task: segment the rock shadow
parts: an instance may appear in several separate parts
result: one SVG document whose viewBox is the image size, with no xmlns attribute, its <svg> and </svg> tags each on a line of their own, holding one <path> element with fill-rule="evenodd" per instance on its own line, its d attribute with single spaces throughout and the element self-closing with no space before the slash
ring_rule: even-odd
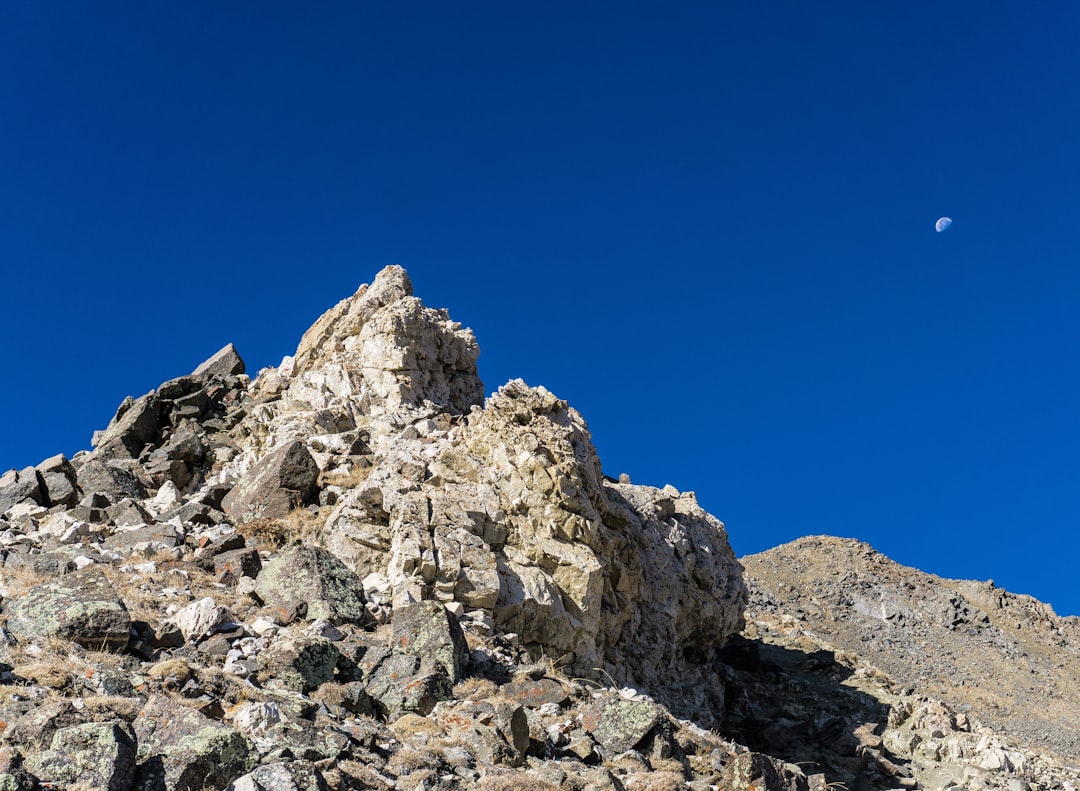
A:
<svg viewBox="0 0 1080 791">
<path fill-rule="evenodd" d="M 720 733 L 726 738 L 799 767 L 810 780 L 810 787 L 842 787 L 851 791 L 914 786 L 908 762 L 886 751 L 880 737 L 888 723 L 890 707 L 853 685 L 854 670 L 837 661 L 831 650 L 810 651 L 775 645 L 737 635 L 729 640 L 719 657 L 725 682 L 725 710 Z"/>
</svg>

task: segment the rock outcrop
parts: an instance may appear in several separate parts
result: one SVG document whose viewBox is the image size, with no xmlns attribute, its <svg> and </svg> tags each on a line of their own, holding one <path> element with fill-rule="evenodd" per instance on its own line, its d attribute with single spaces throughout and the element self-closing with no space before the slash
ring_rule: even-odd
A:
<svg viewBox="0 0 1080 791">
<path fill-rule="evenodd" d="M 882 564 L 837 552 L 817 578 L 787 548 L 750 563 L 749 586 L 720 522 L 700 508 L 693 494 L 606 477 L 582 415 L 546 389 L 511 380 L 485 400 L 473 334 L 415 297 L 404 269 L 391 267 L 319 318 L 290 357 L 251 380 L 231 343 L 186 375 L 123 403 L 89 450 L 0 476 L 0 788 L 205 789 L 540 789 L 824 791 L 828 788 L 1076 788 L 1080 777 L 1064 760 L 1031 746 L 1064 715 L 1049 702 L 1034 726 L 1017 728 L 976 704 L 1024 699 L 1021 689 L 977 699 L 958 696 L 944 662 L 917 665 L 914 647 L 934 641 L 959 654 L 973 629 L 1009 658 L 1038 646 L 1049 662 L 1064 662 L 1074 627 L 1031 602 L 978 584 L 906 586 Z M 1068 760 L 1071 730 L 1043 741 Z M 909 641 L 891 655 L 882 635 Z M 1018 634 L 1032 629 L 1046 638 L 1029 644 Z"/>
</svg>

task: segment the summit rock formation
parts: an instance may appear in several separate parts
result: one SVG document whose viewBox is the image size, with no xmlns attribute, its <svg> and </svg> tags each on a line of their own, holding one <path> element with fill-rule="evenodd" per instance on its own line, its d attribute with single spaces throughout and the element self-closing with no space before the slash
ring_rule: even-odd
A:
<svg viewBox="0 0 1080 791">
<path fill-rule="evenodd" d="M 390 266 L 318 319 L 282 363 L 250 377 L 231 343 L 186 375 L 123 403 L 88 451 L 8 472 L 0 480 L 0 614 L 0 788 L 207 789 L 543 789 L 823 791 L 827 788 L 1076 788 L 1076 749 L 1066 671 L 1073 666 L 1074 626 L 1036 603 L 973 582 L 953 585 L 890 565 L 859 544 L 821 538 L 737 561 L 722 523 L 699 507 L 693 493 L 621 482 L 605 475 L 583 416 L 549 391 L 514 379 L 485 399 L 476 339 L 444 311 L 423 306 L 403 268 Z M 1024 669 L 999 670 L 1025 657 L 1032 674 L 1055 682 L 1042 699 L 1024 688 Z M 977 643 L 986 661 L 960 660 Z M 943 645 L 953 659 L 926 658 Z"/>
</svg>

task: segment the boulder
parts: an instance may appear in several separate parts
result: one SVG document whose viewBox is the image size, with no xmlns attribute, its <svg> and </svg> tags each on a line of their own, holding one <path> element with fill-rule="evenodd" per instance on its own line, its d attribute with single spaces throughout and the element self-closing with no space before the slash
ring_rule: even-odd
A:
<svg viewBox="0 0 1080 791">
<path fill-rule="evenodd" d="M 95 434 L 93 441 L 98 456 L 104 458 L 126 458 L 137 459 L 145 448 L 160 439 L 161 401 L 153 391 L 137 399 L 129 397 L 122 402 L 115 416 L 106 429 Z"/>
<path fill-rule="evenodd" d="M 260 518 L 284 517 L 295 508 L 311 501 L 316 490 L 319 468 L 304 443 L 298 439 L 284 444 L 267 454 L 244 475 L 222 502 L 223 510 L 236 522 L 245 522 Z"/>
<path fill-rule="evenodd" d="M 322 637 L 301 636 L 293 639 L 280 639 L 259 655 L 259 663 L 265 676 L 277 678 L 290 688 L 300 692 L 309 692 L 334 679 L 335 668 L 340 658 L 339 652 L 331 641 Z"/>
<path fill-rule="evenodd" d="M 430 713 L 438 702 L 452 698 L 452 684 L 444 666 L 435 662 L 427 673 L 421 669 L 421 658 L 415 655 L 399 653 L 387 656 L 371 672 L 365 688 L 379 713 L 388 719 L 392 719 L 402 712 L 407 711 L 425 716 Z"/>
<path fill-rule="evenodd" d="M 147 791 L 162 789 L 170 791 L 200 791 L 205 788 L 223 788 L 256 766 L 258 756 L 252 746 L 238 730 L 213 720 L 203 714 L 168 697 L 155 695 L 148 700 L 132 724 L 138 743 L 136 781 L 136 788 Z"/>
<path fill-rule="evenodd" d="M 329 787 L 318 768 L 311 761 L 301 760 L 292 760 L 287 762 L 266 764 L 258 767 L 252 772 L 237 779 L 226 791 L 329 791 Z"/>
<path fill-rule="evenodd" d="M 439 665 L 454 684 L 462 679 L 467 648 L 462 630 L 456 618 L 451 615 L 442 604 L 434 601 L 421 601 L 406 606 L 394 608 L 392 619 L 392 648 L 395 652 L 417 656 L 421 659 L 420 670 L 426 672 Z"/>
<path fill-rule="evenodd" d="M 28 640 L 58 638 L 70 640 L 93 650 L 122 651 L 128 645 L 131 620 L 125 605 L 102 572 L 92 567 L 31 588 L 21 597 L 6 604 L 4 610 L 8 618 L 7 629 L 18 639 Z"/>
<path fill-rule="evenodd" d="M 229 343 L 198 366 L 192 373 L 192 377 L 206 377 L 214 375 L 223 376 L 244 374 L 245 364 L 233 344 Z"/>
<path fill-rule="evenodd" d="M 95 455 L 80 465 L 77 472 L 78 487 L 86 494 L 102 494 L 111 502 L 118 502 L 126 497 L 141 500 L 147 496 L 146 488 L 128 465 L 120 461 L 104 459 Z"/>
<path fill-rule="evenodd" d="M 22 470 L 10 470 L 0 478 L 0 515 L 15 505 L 23 502 L 30 501 L 37 504 L 42 504 L 44 500 L 42 493 L 42 483 L 37 471 L 32 467 L 28 467 Z"/>
<path fill-rule="evenodd" d="M 364 605 L 363 585 L 358 576 L 327 550 L 316 547 L 297 547 L 287 548 L 265 566 L 256 579 L 256 594 L 269 606 L 278 606 L 302 600 L 307 604 L 307 618 L 324 618 L 336 624 L 349 623 L 361 624 L 371 619 Z"/>
<path fill-rule="evenodd" d="M 26 761 L 27 768 L 41 780 L 63 787 L 81 786 L 110 791 L 129 791 L 134 780 L 137 751 L 133 729 L 126 723 L 113 721 L 109 722 L 94 722 L 62 728 L 56 731 L 47 750 L 31 754 Z"/>
<path fill-rule="evenodd" d="M 667 719 L 667 714 L 662 707 L 649 700 L 624 699 L 616 694 L 606 693 L 594 696 L 580 717 L 582 726 L 595 740 L 612 755 L 634 748 L 659 724 Z"/>
</svg>

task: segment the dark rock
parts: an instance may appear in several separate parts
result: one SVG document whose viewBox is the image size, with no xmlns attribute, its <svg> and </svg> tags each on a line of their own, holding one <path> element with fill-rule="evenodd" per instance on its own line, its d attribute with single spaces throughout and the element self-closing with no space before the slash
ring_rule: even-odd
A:
<svg viewBox="0 0 1080 791">
<path fill-rule="evenodd" d="M 363 585 L 358 576 L 328 550 L 312 547 L 292 547 L 285 550 L 265 566 L 257 578 L 256 593 L 268 606 L 280 606 L 293 601 L 306 601 L 308 618 L 324 618 L 336 624 L 349 623 L 362 624 L 371 618 L 364 605 Z"/>
<path fill-rule="evenodd" d="M 94 568 L 89 568 L 32 588 L 22 597 L 6 605 L 4 609 L 8 617 L 8 629 L 16 638 L 29 640 L 56 637 L 70 640 L 93 650 L 122 651 L 128 644 L 131 621 L 126 607 L 102 572 Z"/>
<path fill-rule="evenodd" d="M 244 522 L 259 518 L 283 517 L 296 507 L 310 502 L 315 493 L 319 467 L 304 444 L 298 440 L 284 444 L 266 455 L 249 470 L 223 500 L 222 505 L 226 513 L 236 522 Z"/>
<path fill-rule="evenodd" d="M 725 766 L 722 787 L 734 791 L 808 791 L 809 786 L 805 776 L 798 767 L 760 753 L 748 752 L 737 755 Z"/>
<path fill-rule="evenodd" d="M 49 750 L 30 755 L 26 766 L 42 780 L 65 787 L 77 785 L 108 791 L 129 791 L 134 780 L 136 761 L 136 744 L 131 726 L 125 722 L 93 722 L 59 729 L 53 736 Z"/>
<path fill-rule="evenodd" d="M 133 471 L 117 461 L 100 458 L 95 456 L 81 465 L 78 470 L 77 477 L 79 488 L 85 493 L 99 493 L 105 495 L 112 502 L 118 502 L 126 497 L 142 500 L 147 496 L 146 488 Z"/>
<path fill-rule="evenodd" d="M 36 468 L 42 482 L 44 500 L 50 505 L 74 506 L 78 500 L 78 495 L 76 487 L 76 472 L 74 467 L 68 459 L 62 454 L 58 454 L 39 463 Z"/>
<path fill-rule="evenodd" d="M 35 779 L 23 768 L 20 754 L 11 748 L 12 747 L 0 747 L 0 789 L 7 791 L 35 791 L 40 787 Z"/>
<path fill-rule="evenodd" d="M 411 654 L 420 657 L 422 671 L 429 671 L 436 665 L 441 666 L 454 684 L 462 679 L 467 648 L 464 635 L 458 622 L 441 603 L 433 601 L 422 601 L 394 609 L 392 619 L 392 647 L 395 652 Z"/>
<path fill-rule="evenodd" d="M 238 777 L 251 770 L 257 764 L 257 754 L 250 743 L 234 728 L 224 725 L 168 697 L 152 696 L 133 723 L 137 739 L 139 763 L 136 774 L 136 789 L 166 789 L 180 791 L 198 791 L 205 788 L 223 788 Z"/>
<path fill-rule="evenodd" d="M 145 467 L 145 475 L 151 485 L 160 489 L 168 480 L 181 489 L 188 484 L 192 477 L 190 470 L 183 461 L 152 457 Z"/>
<path fill-rule="evenodd" d="M 236 578 L 243 576 L 254 578 L 258 576 L 262 568 L 260 556 L 256 549 L 246 547 L 225 552 L 213 556 L 214 573 L 219 576 L 225 573 L 230 573 Z"/>
<path fill-rule="evenodd" d="M 53 506 L 59 505 L 66 506 L 72 506 L 76 504 L 78 499 L 78 493 L 72 478 L 63 473 L 49 472 L 41 475 L 44 492 L 43 497 L 47 504 Z"/>
<path fill-rule="evenodd" d="M 40 505 L 43 501 L 42 492 L 42 483 L 36 470 L 32 467 L 28 467 L 22 470 L 10 470 L 0 478 L 0 515 L 18 503 L 30 500 Z"/>
<path fill-rule="evenodd" d="M 161 412 L 161 404 L 157 395 L 152 392 L 137 399 L 126 398 L 108 427 L 95 435 L 93 443 L 96 449 L 96 455 L 105 458 L 128 458 L 137 459 L 146 447 L 155 443 L 160 437 L 159 419 Z"/>
<path fill-rule="evenodd" d="M 222 376 L 243 374 L 245 370 L 244 362 L 233 344 L 229 343 L 201 364 L 193 371 L 192 376 L 201 377 L 215 375 Z"/>
<path fill-rule="evenodd" d="M 128 527 L 151 524 L 154 520 L 140 504 L 130 498 L 125 498 L 105 509 L 108 517 L 117 527 Z"/>
<path fill-rule="evenodd" d="M 178 426 L 172 433 L 165 444 L 155 453 L 160 452 L 169 460 L 181 461 L 190 466 L 200 464 L 204 461 L 206 454 L 206 446 L 203 438 L 192 422 L 188 421 Z"/>
</svg>

